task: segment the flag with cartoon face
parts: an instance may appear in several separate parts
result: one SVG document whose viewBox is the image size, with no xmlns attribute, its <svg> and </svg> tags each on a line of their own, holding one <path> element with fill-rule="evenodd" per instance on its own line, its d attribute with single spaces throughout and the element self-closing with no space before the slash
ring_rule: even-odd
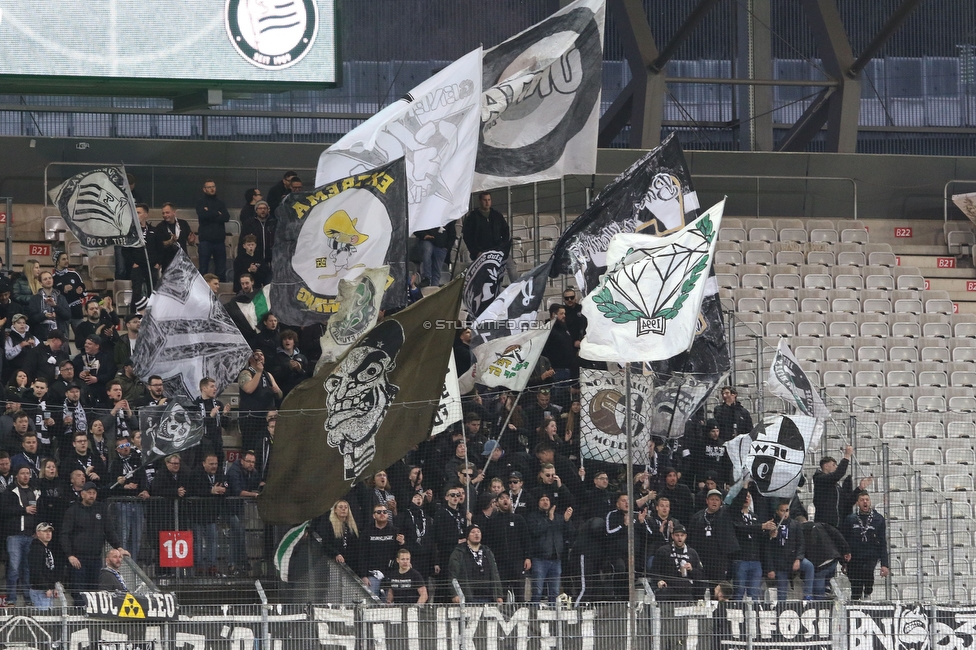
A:
<svg viewBox="0 0 976 650">
<path fill-rule="evenodd" d="M 392 465 L 428 436 L 438 411 L 454 340 L 454 329 L 431 327 L 432 322 L 458 312 L 462 281 L 458 278 L 429 296 L 388 317 L 363 336 L 334 363 L 324 364 L 312 377 L 291 390 L 281 406 L 266 484 L 257 504 L 264 522 L 277 524 L 298 523 L 323 514 L 357 482 L 369 474 Z"/>
<path fill-rule="evenodd" d="M 326 321 L 339 310 L 341 303 L 339 288 L 342 281 L 357 282 L 367 270 L 387 266 L 390 272 L 379 289 L 384 289 L 382 307 L 388 311 L 406 305 L 407 223 L 407 187 L 405 161 L 401 158 L 386 165 L 338 180 L 310 191 L 290 194 L 276 212 L 278 222 L 272 262 L 274 278 L 270 297 L 280 321 L 298 327 Z"/>
<path fill-rule="evenodd" d="M 135 206 L 123 167 L 107 167 L 81 173 L 70 178 L 49 192 L 50 197 L 59 210 L 66 224 L 86 251 L 96 251 L 112 246 L 139 247 L 144 245 Z"/>
<path fill-rule="evenodd" d="M 180 398 L 169 399 L 165 405 L 144 407 L 139 410 L 140 427 L 142 438 L 143 463 L 147 465 L 171 454 L 179 453 L 200 443 L 204 432 L 204 417 L 198 406 L 187 400 Z"/>
</svg>

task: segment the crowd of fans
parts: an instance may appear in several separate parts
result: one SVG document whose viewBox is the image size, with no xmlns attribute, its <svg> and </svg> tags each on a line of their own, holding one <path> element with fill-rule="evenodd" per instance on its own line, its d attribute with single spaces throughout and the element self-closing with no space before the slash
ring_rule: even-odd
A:
<svg viewBox="0 0 976 650">
<path fill-rule="evenodd" d="M 679 441 L 655 441 L 647 466 L 635 467 L 634 505 L 627 498 L 625 467 L 580 458 L 579 347 L 587 326 L 573 288 L 548 309 L 553 330 L 526 392 L 475 392 L 465 397 L 463 422 L 412 450 L 404 459 L 362 482 L 309 527 L 323 555 L 351 568 L 373 592 L 392 602 L 456 601 L 455 578 L 469 602 L 555 599 L 563 592 L 585 601 L 627 598 L 628 528 L 634 528 L 636 566 L 663 599 L 698 599 L 703 591 L 731 579 L 737 597 L 759 597 L 762 579 L 786 599 L 791 577 L 799 573 L 803 598 L 825 598 L 836 567 L 845 567 L 857 597 L 870 594 L 876 563 L 886 572 L 884 518 L 872 509 L 865 481 L 855 488 L 846 477 L 850 450 L 840 463 L 825 458 L 814 478 L 816 519 L 810 522 L 800 501 L 781 503 L 762 497 L 753 484 L 729 493 L 733 477 L 723 442 L 752 429 L 752 418 L 728 386 L 710 419 L 700 410 Z M 168 402 L 163 380 L 155 375 L 144 382 L 134 374 L 131 359 L 148 293 L 179 248 L 197 243 L 201 272 L 217 293 L 229 267 L 223 255 L 229 212 L 209 179 L 197 204 L 197 233 L 166 203 L 159 223 L 150 225 L 148 205 L 137 205 L 147 249 L 120 249 L 118 275 L 133 280 L 131 311 L 119 314 L 110 295 L 90 292 L 63 252 L 55 253 L 52 271 L 29 259 L 18 276 L 0 280 L 0 323 L 6 328 L 2 371 L 6 408 L 0 419 L 0 504 L 8 605 L 17 602 L 17 592 L 50 599 L 54 578 L 67 579 L 74 589 L 94 588 L 102 558 L 86 535 L 96 512 L 112 501 L 94 536 L 149 567 L 157 533 L 173 521 L 172 501 L 185 501 L 180 522 L 194 530 L 196 573 L 204 575 L 247 573 L 243 506 L 260 493 L 273 445 L 277 409 L 288 392 L 310 375 L 320 352 L 321 325 L 295 329 L 280 323 L 273 312 L 264 313 L 258 328 L 238 322 L 254 352 L 240 375 L 237 420 L 244 453 L 228 464 L 222 441 L 231 406 L 218 399 L 213 379 L 203 379 L 196 402 L 206 421 L 202 445 L 144 467 L 141 457 L 139 409 Z M 265 195 L 252 188 L 245 195 L 239 246 L 233 263 L 234 301 L 249 303 L 271 277 L 276 205 L 302 182 L 291 171 Z M 461 220 L 462 238 L 471 253 L 497 249 L 511 258 L 511 238 L 505 218 L 491 207 L 491 194 L 481 193 L 478 207 Z M 441 269 L 455 245 L 455 223 L 416 234 L 414 290 L 441 283 Z M 472 366 L 471 331 L 461 329 L 453 344 L 459 375 Z M 223 568 L 218 559 L 218 523 L 228 527 L 230 545 Z"/>
</svg>

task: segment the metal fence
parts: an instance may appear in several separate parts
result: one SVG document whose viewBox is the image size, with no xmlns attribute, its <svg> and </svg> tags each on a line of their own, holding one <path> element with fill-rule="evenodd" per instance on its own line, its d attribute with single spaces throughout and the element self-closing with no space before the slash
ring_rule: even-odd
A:
<svg viewBox="0 0 976 650">
<path fill-rule="evenodd" d="M 875 650 L 970 647 L 975 608 L 911 603 L 770 603 L 702 601 L 682 603 L 637 601 L 632 608 L 626 603 L 593 603 L 578 607 L 540 607 L 519 605 L 381 606 L 278 605 L 180 607 L 178 620 L 160 621 L 107 620 L 84 615 L 84 610 L 68 609 L 53 613 L 21 612 L 0 616 L 0 643 L 6 648 L 81 650 L 288 650 L 330 646 L 356 650 L 699 650 L 777 648 L 809 648 L 813 650 Z M 628 631 L 632 613 L 634 629 Z"/>
</svg>

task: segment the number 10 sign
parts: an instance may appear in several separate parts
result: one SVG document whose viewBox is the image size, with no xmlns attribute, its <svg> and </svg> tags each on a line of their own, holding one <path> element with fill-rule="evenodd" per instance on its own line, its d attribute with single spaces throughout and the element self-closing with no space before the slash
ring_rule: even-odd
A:
<svg viewBox="0 0 976 650">
<path fill-rule="evenodd" d="M 160 552 L 159 567 L 192 567 L 194 563 L 193 550 L 193 531 L 159 531 L 159 544 Z"/>
</svg>

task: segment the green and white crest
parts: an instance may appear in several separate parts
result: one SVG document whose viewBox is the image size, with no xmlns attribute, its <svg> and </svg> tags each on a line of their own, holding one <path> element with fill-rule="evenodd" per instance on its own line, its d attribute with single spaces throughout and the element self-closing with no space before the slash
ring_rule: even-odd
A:
<svg viewBox="0 0 976 650">
<path fill-rule="evenodd" d="M 717 205 L 680 231 L 661 237 L 633 233 L 615 235 L 609 246 L 606 259 L 614 261 L 596 289 L 583 302 L 584 313 L 591 323 L 600 323 L 607 326 L 588 333 L 580 353 L 600 354 L 599 360 L 648 361 L 668 358 L 687 349 L 697 328 L 698 316 L 712 259 L 724 202 Z"/>
</svg>

